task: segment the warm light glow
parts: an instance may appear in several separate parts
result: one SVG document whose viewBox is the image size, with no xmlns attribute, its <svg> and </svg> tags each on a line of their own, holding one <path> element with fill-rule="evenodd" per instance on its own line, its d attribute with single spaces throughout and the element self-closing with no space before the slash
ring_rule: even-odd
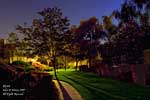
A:
<svg viewBox="0 0 150 100">
<path fill-rule="evenodd" d="M 39 62 L 32 62 L 32 65 L 37 68 L 43 69 L 47 68 L 47 66 L 43 64 L 42 64 Z"/>
<path fill-rule="evenodd" d="M 21 56 L 15 56 L 8 58 L 10 59 L 9 62 L 12 63 L 14 61 L 22 61 L 27 62 L 27 57 Z"/>
<path fill-rule="evenodd" d="M 80 66 L 83 65 L 87 65 L 88 64 L 88 60 L 83 60 L 79 61 L 78 65 Z"/>
<path fill-rule="evenodd" d="M 47 68 L 47 66 L 43 64 L 42 64 L 36 60 L 38 60 L 38 57 L 37 56 L 33 58 L 28 58 L 28 62 L 32 62 L 32 66 L 34 66 L 36 68 L 43 69 Z"/>
<path fill-rule="evenodd" d="M 31 59 L 32 64 L 33 63 L 37 61 L 35 59 Z"/>
<path fill-rule="evenodd" d="M 28 62 L 36 62 L 36 60 L 32 58 L 28 58 Z"/>
<path fill-rule="evenodd" d="M 88 65 L 88 60 L 87 59 L 85 60 L 78 61 L 78 66 L 84 65 Z M 76 61 L 72 61 L 74 62 L 69 62 L 68 65 L 71 66 L 76 66 Z"/>
</svg>

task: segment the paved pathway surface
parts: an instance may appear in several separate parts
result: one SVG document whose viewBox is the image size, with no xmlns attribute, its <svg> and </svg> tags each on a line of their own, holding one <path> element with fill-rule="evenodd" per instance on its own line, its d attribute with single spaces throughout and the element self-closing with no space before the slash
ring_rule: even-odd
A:
<svg viewBox="0 0 150 100">
<path fill-rule="evenodd" d="M 72 87 L 72 86 L 65 82 L 61 81 L 53 80 L 53 82 L 54 82 L 57 89 L 58 89 L 59 97 L 58 96 L 59 100 L 83 100 L 83 99 L 76 89 Z"/>
</svg>

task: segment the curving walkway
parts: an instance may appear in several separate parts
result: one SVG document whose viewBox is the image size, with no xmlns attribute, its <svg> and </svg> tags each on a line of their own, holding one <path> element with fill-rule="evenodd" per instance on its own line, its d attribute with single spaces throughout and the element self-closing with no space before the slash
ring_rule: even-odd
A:
<svg viewBox="0 0 150 100">
<path fill-rule="evenodd" d="M 55 85 L 58 90 L 59 96 L 59 100 L 83 100 L 83 99 L 76 89 L 72 87 L 72 86 L 65 82 L 61 81 L 53 80 L 53 81 Z"/>
</svg>

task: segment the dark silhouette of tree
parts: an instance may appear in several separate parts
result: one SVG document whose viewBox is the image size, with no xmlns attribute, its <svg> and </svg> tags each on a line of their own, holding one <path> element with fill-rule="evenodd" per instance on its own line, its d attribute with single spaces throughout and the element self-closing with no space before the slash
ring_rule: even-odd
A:
<svg viewBox="0 0 150 100">
<path fill-rule="evenodd" d="M 114 57 L 118 63 L 121 63 L 123 61 L 120 59 L 125 58 L 127 62 L 133 64 L 142 63 L 143 61 L 143 50 L 149 48 L 149 45 L 147 45 L 150 39 L 150 35 L 148 31 L 149 29 L 150 31 L 149 19 L 150 13 L 149 15 L 150 10 L 149 5 L 150 4 L 149 0 L 126 0 L 122 5 L 120 11 L 115 11 L 113 12 L 116 18 L 118 19 L 119 23 L 116 33 L 113 40 L 113 48 L 112 48 L 114 51 Z"/>
<path fill-rule="evenodd" d="M 47 8 L 42 11 L 38 13 L 41 17 L 40 19 L 34 19 L 31 26 L 30 27 L 26 27 L 18 26 L 17 30 L 24 34 L 26 40 L 30 46 L 34 54 L 43 55 L 47 55 L 51 61 L 53 65 L 55 74 L 56 76 L 56 68 L 57 58 L 61 53 L 64 47 L 64 33 L 68 30 L 69 26 L 69 19 L 68 21 L 67 17 L 64 17 L 61 11 L 61 10 L 56 7 L 52 8 Z"/>
<path fill-rule="evenodd" d="M 66 46 L 65 51 L 69 57 L 73 58 L 76 62 L 76 71 L 78 67 L 78 62 L 79 60 L 78 55 L 80 51 L 79 41 L 78 43 L 77 41 L 78 39 L 77 34 L 78 33 L 76 33 L 78 28 L 77 27 L 76 25 L 72 25 L 69 31 L 66 32 L 65 35 Z"/>
<path fill-rule="evenodd" d="M 89 59 L 89 67 L 93 66 L 92 65 L 92 61 L 91 61 L 93 57 L 97 56 L 98 51 L 97 48 L 100 43 L 100 39 L 103 38 L 104 34 L 105 36 L 105 32 L 103 32 L 103 26 L 101 24 L 100 25 L 98 19 L 96 17 L 92 17 L 87 20 L 80 22 L 80 24 L 78 28 L 77 28 L 75 32 L 76 36 L 76 40 L 75 42 L 76 44 L 79 48 L 79 52 L 77 53 L 77 57 L 79 57 L 81 59 Z"/>
<path fill-rule="evenodd" d="M 9 36 L 8 39 L 7 39 L 9 43 L 14 43 L 14 44 L 18 43 L 19 39 L 18 35 L 16 33 L 12 32 L 8 34 L 10 35 Z"/>
</svg>

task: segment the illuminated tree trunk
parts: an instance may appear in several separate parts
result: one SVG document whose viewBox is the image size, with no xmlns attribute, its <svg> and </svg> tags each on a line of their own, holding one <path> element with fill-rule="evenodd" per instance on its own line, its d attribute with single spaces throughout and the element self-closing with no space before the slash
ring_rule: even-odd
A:
<svg viewBox="0 0 150 100">
<path fill-rule="evenodd" d="M 66 55 L 65 58 L 65 72 L 66 70 L 66 64 L 67 66 L 66 61 Z"/>
<path fill-rule="evenodd" d="M 91 60 L 91 55 L 89 55 L 89 68 L 91 68 L 92 64 L 92 60 L 91 62 L 92 58 Z"/>
<path fill-rule="evenodd" d="M 56 57 L 54 57 L 52 63 L 53 63 L 54 71 L 54 75 L 57 76 L 56 73 Z"/>
<path fill-rule="evenodd" d="M 76 68 L 75 68 L 77 72 L 78 64 L 78 60 L 76 58 Z"/>
<path fill-rule="evenodd" d="M 90 69 L 92 64 L 91 63 L 92 58 L 91 57 L 92 53 L 91 55 L 92 51 L 92 34 L 90 34 L 90 42 L 89 55 L 89 67 Z"/>
</svg>

